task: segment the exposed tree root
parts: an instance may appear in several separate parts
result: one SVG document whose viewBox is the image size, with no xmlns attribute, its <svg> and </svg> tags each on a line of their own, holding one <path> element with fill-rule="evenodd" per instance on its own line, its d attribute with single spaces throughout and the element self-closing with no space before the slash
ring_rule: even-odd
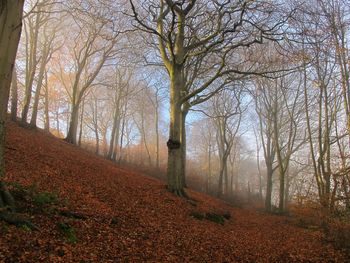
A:
<svg viewBox="0 0 350 263">
<path fill-rule="evenodd" d="M 168 187 L 169 192 L 170 192 L 179 197 L 187 199 L 191 199 L 190 198 L 187 193 L 186 193 L 184 189 L 169 189 Z"/>
<path fill-rule="evenodd" d="M 13 212 L 15 211 L 15 201 L 12 195 L 8 190 L 4 182 L 0 182 L 0 208 L 4 208 L 5 207 L 9 210 Z"/>
<path fill-rule="evenodd" d="M 4 213 L 0 213 L 0 219 L 10 224 L 14 225 L 18 227 L 25 226 L 32 230 L 39 230 L 39 228 L 31 222 L 27 220 L 22 218 L 17 215 L 16 214 L 3 212 Z"/>
<path fill-rule="evenodd" d="M 70 218 L 83 220 L 87 219 L 87 216 L 83 214 L 75 212 L 63 210 L 62 209 L 59 213 L 60 215 Z"/>
<path fill-rule="evenodd" d="M 25 226 L 32 230 L 39 230 L 39 228 L 29 221 L 20 217 L 19 216 L 15 214 L 15 201 L 12 195 L 8 190 L 4 182 L 0 182 L 0 220 L 2 220 L 10 224 L 14 225 L 18 227 L 23 226 Z"/>
</svg>

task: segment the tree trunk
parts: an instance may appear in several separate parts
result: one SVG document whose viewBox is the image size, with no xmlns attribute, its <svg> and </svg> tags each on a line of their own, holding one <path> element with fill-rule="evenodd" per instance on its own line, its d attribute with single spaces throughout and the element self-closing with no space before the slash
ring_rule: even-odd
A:
<svg viewBox="0 0 350 263">
<path fill-rule="evenodd" d="M 289 211 L 288 210 L 290 195 L 290 177 L 288 169 L 286 172 L 285 192 L 284 205 L 284 206 L 285 211 Z"/>
<path fill-rule="evenodd" d="M 17 121 L 18 102 L 18 94 L 17 75 L 16 68 L 14 65 L 12 76 L 11 95 L 11 120 L 13 121 Z"/>
<path fill-rule="evenodd" d="M 182 173 L 181 171 L 182 179 L 181 177 L 183 187 L 187 187 L 186 182 L 186 166 L 187 150 L 186 131 L 186 119 L 190 106 L 186 104 L 187 105 L 184 105 L 182 110 L 182 114 L 181 141 L 182 160 Z"/>
<path fill-rule="evenodd" d="M 226 157 L 224 161 L 224 172 L 223 170 L 224 174 L 223 172 L 225 182 L 224 187 L 224 194 L 227 195 L 228 193 L 229 182 L 228 179 L 228 175 L 227 160 L 228 157 Z"/>
<path fill-rule="evenodd" d="M 36 127 L 37 125 L 37 118 L 38 110 L 40 95 L 42 84 L 43 79 L 43 75 L 40 75 L 39 78 L 38 82 L 34 99 L 32 114 L 30 124 L 31 127 Z"/>
<path fill-rule="evenodd" d="M 285 175 L 283 171 L 280 171 L 283 170 L 283 166 L 282 169 L 280 169 L 279 177 L 280 181 L 279 196 L 279 213 L 283 213 L 285 209 L 284 205 L 285 203 Z"/>
<path fill-rule="evenodd" d="M 117 160 L 117 157 L 119 141 L 118 140 L 120 136 L 120 117 L 118 117 L 117 127 L 116 127 L 114 143 L 112 150 L 112 154 L 111 159 L 115 161 Z"/>
<path fill-rule="evenodd" d="M 102 149 L 101 151 L 104 157 L 106 157 L 107 153 L 107 128 L 104 128 L 102 132 Z"/>
<path fill-rule="evenodd" d="M 111 160 L 113 159 L 114 152 L 117 150 L 115 150 L 116 142 L 114 141 L 118 140 L 117 133 L 117 129 L 119 135 L 120 121 L 120 91 L 119 94 L 116 90 L 115 97 L 115 103 L 114 107 L 115 107 L 114 113 L 113 117 L 114 116 L 112 128 L 110 141 L 109 145 L 109 149 L 107 154 L 107 158 Z"/>
<path fill-rule="evenodd" d="M 182 89 L 183 82 L 183 78 L 181 70 L 180 71 L 175 64 L 173 72 L 172 71 L 170 75 L 171 84 L 170 91 L 170 118 L 169 139 L 167 143 L 168 151 L 167 181 L 168 185 L 167 186 L 169 191 L 177 195 L 182 196 L 186 196 L 184 189 L 183 180 L 184 174 L 182 162 L 183 162 L 183 152 L 181 146 L 182 141 L 181 140 L 183 121 L 182 115 L 180 97 L 181 99 L 180 92 Z"/>
<path fill-rule="evenodd" d="M 221 197 L 222 196 L 223 188 L 223 180 L 224 174 L 223 161 L 221 158 L 220 163 L 219 177 L 218 186 L 217 193 L 217 197 Z"/>
<path fill-rule="evenodd" d="M 50 130 L 50 125 L 49 108 L 49 99 L 48 90 L 47 77 L 47 73 L 45 73 L 45 83 L 46 81 L 45 90 L 45 103 L 44 107 L 45 117 L 44 127 L 45 131 L 49 132 Z"/>
<path fill-rule="evenodd" d="M 40 95 L 43 84 L 45 72 L 45 70 L 48 54 L 47 48 L 45 46 L 41 60 L 40 69 L 39 68 L 38 79 L 35 94 L 32 113 L 30 124 L 31 127 L 36 127 L 37 125 L 37 118 L 38 108 L 40 97 Z"/>
<path fill-rule="evenodd" d="M 18 0 L 14 1 L 2 0 L 0 4 L 0 207 L 7 207 L 14 208 L 14 199 L 8 191 L 3 181 L 5 174 L 5 134 L 6 128 L 5 123 L 6 119 L 8 102 L 13 70 L 22 26 L 22 17 L 24 0 Z"/>
<path fill-rule="evenodd" d="M 78 144 L 80 147 L 82 143 L 83 127 L 84 111 L 85 105 L 85 101 L 83 98 L 81 111 L 80 118 L 80 124 L 79 135 Z"/>
<path fill-rule="evenodd" d="M 100 151 L 100 147 L 99 129 L 98 124 L 99 126 L 98 119 L 98 100 L 95 96 L 94 100 L 94 104 L 93 105 L 94 109 L 93 114 L 94 117 L 93 118 L 95 137 L 96 143 L 95 150 L 95 154 L 98 155 Z M 82 129 L 82 122 L 83 118 L 81 118 L 81 131 Z M 84 100 L 83 102 L 83 107 L 84 105 Z M 83 113 L 83 108 L 82 110 L 82 115 Z"/>
<path fill-rule="evenodd" d="M 221 198 L 222 194 L 226 194 L 228 189 L 227 166 L 227 161 L 228 155 L 227 157 L 227 152 L 224 152 L 221 161 L 220 159 L 220 164 L 219 179 L 217 196 Z"/>
<path fill-rule="evenodd" d="M 27 70 L 26 75 L 26 82 L 24 103 L 21 117 L 23 123 L 27 123 L 27 119 L 31 100 L 32 96 L 32 90 L 38 61 L 37 58 L 37 53 L 38 37 L 40 25 L 40 17 L 41 13 L 40 10 L 40 6 L 39 9 L 36 15 L 35 23 L 34 27 L 30 27 L 33 25 L 29 25 L 30 34 L 29 39 L 29 48 L 28 46 L 26 47 L 30 49 L 28 58 L 29 62 L 27 65 L 29 68 L 25 69 Z"/>
<path fill-rule="evenodd" d="M 272 207 L 271 201 L 272 199 L 272 185 L 273 187 L 272 179 L 273 173 L 272 164 L 268 164 L 267 168 L 266 185 L 266 190 L 265 203 L 265 207 L 266 211 L 270 212 Z"/>
<path fill-rule="evenodd" d="M 55 114 L 56 120 L 56 126 L 57 134 L 60 134 L 60 128 L 59 115 L 59 111 L 58 108 Z"/>
<path fill-rule="evenodd" d="M 209 141 L 208 150 L 208 169 L 206 181 L 206 193 L 209 194 L 210 185 L 211 173 L 211 145 Z"/>
<path fill-rule="evenodd" d="M 95 139 L 96 143 L 95 150 L 95 154 L 98 155 L 100 151 L 99 148 L 99 141 L 100 141 L 97 127 L 95 127 Z"/>
<path fill-rule="evenodd" d="M 119 155 L 118 162 L 120 164 L 122 160 L 123 156 L 122 155 L 122 150 L 123 144 L 124 132 L 126 124 L 126 117 L 128 102 L 128 100 L 125 100 L 124 105 L 124 107 L 123 112 L 121 126 L 122 124 L 120 135 L 119 151 Z M 129 141 L 128 136 L 129 135 L 127 132 L 127 141 Z"/>
<path fill-rule="evenodd" d="M 156 97 L 155 117 L 155 126 L 156 144 L 156 169 L 158 169 L 160 168 L 159 153 L 159 112 L 158 97 Z"/>
<path fill-rule="evenodd" d="M 66 139 L 66 141 L 70 143 L 75 144 L 77 143 L 77 131 L 78 127 L 79 111 L 79 104 L 76 104 L 72 106 L 72 112 L 71 112 L 69 128 Z"/>
<path fill-rule="evenodd" d="M 147 154 L 148 162 L 149 167 L 152 167 L 152 163 L 151 154 L 149 150 L 148 144 L 147 143 L 147 139 L 144 124 L 144 114 L 142 110 L 141 115 L 141 125 L 140 129 L 141 135 L 141 144 L 142 142 L 144 146 Z M 117 139 L 116 141 L 118 141 Z"/>
</svg>

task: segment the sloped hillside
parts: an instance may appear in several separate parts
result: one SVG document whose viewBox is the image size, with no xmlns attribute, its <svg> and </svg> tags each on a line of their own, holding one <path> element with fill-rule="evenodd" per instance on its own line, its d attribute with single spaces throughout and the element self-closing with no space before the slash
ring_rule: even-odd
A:
<svg viewBox="0 0 350 263">
<path fill-rule="evenodd" d="M 285 217 L 272 216 L 232 207 L 220 201 L 202 194 L 189 191 L 190 196 L 197 202 L 191 202 L 178 198 L 167 192 L 164 183 L 135 172 L 119 168 L 112 163 L 39 131 L 24 129 L 13 123 L 9 123 L 8 140 L 6 155 L 7 165 L 7 180 L 18 188 L 33 189 L 38 192 L 36 204 L 42 205 L 40 209 L 31 206 L 29 201 L 23 198 L 25 205 L 21 212 L 31 220 L 40 230 L 36 231 L 23 227 L 16 227 L 0 221 L 0 262 L 346 262 L 346 256 L 322 241 L 321 232 L 301 228 L 291 225 Z M 210 215 L 225 215 L 224 222 L 221 216 L 216 223 L 209 219 Z"/>
</svg>

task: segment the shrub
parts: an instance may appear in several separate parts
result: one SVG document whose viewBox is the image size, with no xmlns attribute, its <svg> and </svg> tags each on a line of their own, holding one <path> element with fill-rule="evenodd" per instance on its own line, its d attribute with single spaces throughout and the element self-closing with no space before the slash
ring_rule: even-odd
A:
<svg viewBox="0 0 350 263">
<path fill-rule="evenodd" d="M 206 219 L 215 223 L 223 225 L 225 220 L 224 221 L 224 217 L 221 215 L 213 213 L 207 213 L 205 217 Z"/>
<path fill-rule="evenodd" d="M 339 248 L 342 248 L 350 250 L 350 222 L 347 220 L 343 218 L 333 218 L 325 222 L 323 226 L 325 231 L 326 236 L 330 241 L 334 242 L 335 246 Z"/>
<path fill-rule="evenodd" d="M 49 204 L 53 204 L 57 203 L 58 199 L 57 195 L 54 193 L 46 192 L 42 192 L 35 195 L 34 194 L 33 201 L 34 203 L 39 206 L 43 206 Z"/>
<path fill-rule="evenodd" d="M 204 214 L 199 212 L 193 211 L 190 214 L 190 216 L 198 220 L 203 220 L 205 219 L 212 222 L 223 225 L 225 221 L 225 219 L 228 220 L 232 217 L 231 216 L 229 213 L 225 213 L 222 215 L 214 213 L 206 213 Z"/>
<path fill-rule="evenodd" d="M 205 215 L 199 212 L 194 211 L 190 213 L 190 216 L 198 220 L 202 220 L 205 219 Z"/>
<path fill-rule="evenodd" d="M 77 243 L 78 240 L 76 236 L 75 229 L 73 227 L 66 223 L 59 222 L 57 225 L 60 230 L 65 234 L 66 238 L 69 243 Z"/>
</svg>

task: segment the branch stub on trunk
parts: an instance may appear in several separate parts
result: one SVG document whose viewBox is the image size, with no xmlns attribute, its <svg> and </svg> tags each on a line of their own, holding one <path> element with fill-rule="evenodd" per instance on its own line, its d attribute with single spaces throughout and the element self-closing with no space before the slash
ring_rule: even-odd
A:
<svg viewBox="0 0 350 263">
<path fill-rule="evenodd" d="M 180 148 L 181 144 L 179 141 L 174 141 L 176 140 L 169 139 L 167 142 L 167 146 L 169 150 L 178 149 Z"/>
</svg>

